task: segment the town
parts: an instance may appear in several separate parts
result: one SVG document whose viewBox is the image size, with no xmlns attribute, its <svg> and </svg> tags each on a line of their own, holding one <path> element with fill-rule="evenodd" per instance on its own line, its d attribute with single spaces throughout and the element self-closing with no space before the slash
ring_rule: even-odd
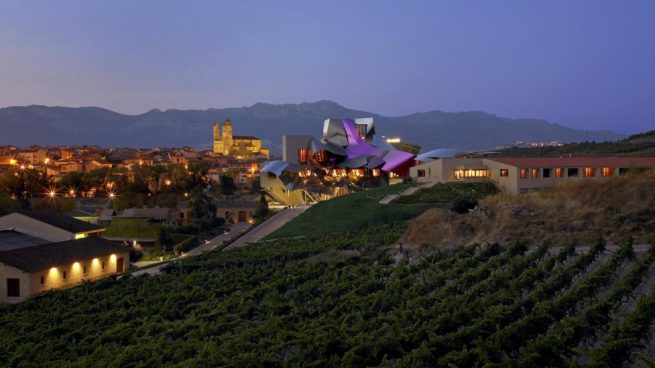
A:
<svg viewBox="0 0 655 368">
<path fill-rule="evenodd" d="M 655 1 L 610 2 L 358 1 L 65 1 L 0 1 L 0 367 L 449 367 L 655 367 L 655 126 L 654 81 Z"/>
</svg>

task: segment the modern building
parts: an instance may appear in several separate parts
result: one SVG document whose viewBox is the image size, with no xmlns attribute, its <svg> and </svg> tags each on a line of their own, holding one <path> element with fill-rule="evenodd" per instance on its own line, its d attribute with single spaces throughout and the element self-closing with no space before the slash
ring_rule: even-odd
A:
<svg viewBox="0 0 655 368">
<path fill-rule="evenodd" d="M 300 150 L 306 149 L 310 144 L 313 138 L 311 135 L 283 135 L 282 140 L 282 161 L 288 162 L 293 164 L 297 164 L 299 163 L 298 159 Z"/>
<path fill-rule="evenodd" d="M 375 133 L 373 118 L 362 119 L 325 119 L 323 126 L 323 133 L 320 141 L 304 136 L 295 136 L 291 140 L 288 135 L 283 140 L 283 149 L 286 161 L 270 161 L 261 169 L 260 182 L 262 188 L 269 198 L 286 206 L 291 206 L 324 200 L 358 190 L 387 185 L 392 181 L 407 174 L 409 167 L 414 164 L 415 155 L 392 148 L 383 149 L 371 144 Z"/>
<path fill-rule="evenodd" d="M 124 272 L 128 268 L 129 258 L 129 248 L 97 236 L 105 229 L 61 214 L 44 212 L 30 212 L 22 211 L 0 217 L 0 302 L 18 302 L 46 290 L 69 287 L 86 280 L 93 280 L 113 274 Z"/>
<path fill-rule="evenodd" d="M 239 159 L 250 159 L 262 156 L 268 158 L 270 153 L 269 148 L 263 148 L 261 139 L 251 136 L 233 136 L 233 125 L 229 118 L 223 122 L 222 127 L 217 123 L 214 123 L 213 130 L 213 149 L 214 153 L 232 157 Z"/>
<path fill-rule="evenodd" d="M 631 170 L 655 168 L 655 157 L 574 157 L 530 158 L 494 157 L 479 157 L 465 158 L 442 158 L 431 160 L 410 168 L 410 177 L 418 183 L 463 181 L 470 182 L 490 181 L 495 183 L 502 189 L 511 194 L 517 194 L 541 189 L 574 180 L 598 180 L 624 174 Z"/>
</svg>

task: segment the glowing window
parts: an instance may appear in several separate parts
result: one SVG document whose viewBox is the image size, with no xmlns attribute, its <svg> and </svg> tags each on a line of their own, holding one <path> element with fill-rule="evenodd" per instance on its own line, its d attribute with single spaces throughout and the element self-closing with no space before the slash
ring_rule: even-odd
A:
<svg viewBox="0 0 655 368">
<path fill-rule="evenodd" d="M 456 169 L 455 172 L 455 178 L 457 179 L 468 178 L 480 178 L 487 177 L 488 175 L 488 170 L 484 169 Z"/>
<path fill-rule="evenodd" d="M 559 178 L 563 177 L 563 169 L 561 168 L 556 168 L 555 171 L 555 177 Z"/>
<path fill-rule="evenodd" d="M 607 167 L 603 167 L 601 170 L 601 176 L 605 177 L 609 177 L 614 175 L 614 168 Z"/>
<path fill-rule="evenodd" d="M 585 167 L 583 171 L 584 178 L 585 177 L 594 177 L 595 175 L 595 168 L 589 167 Z"/>
<path fill-rule="evenodd" d="M 534 167 L 531 171 L 531 174 L 532 178 L 539 178 L 539 169 L 535 168 Z"/>
<path fill-rule="evenodd" d="M 508 177 L 509 173 L 508 169 L 500 169 L 500 176 L 503 177 Z"/>
<path fill-rule="evenodd" d="M 521 168 L 520 171 L 520 177 L 523 178 L 527 178 L 527 171 L 529 171 L 525 168 Z"/>
</svg>

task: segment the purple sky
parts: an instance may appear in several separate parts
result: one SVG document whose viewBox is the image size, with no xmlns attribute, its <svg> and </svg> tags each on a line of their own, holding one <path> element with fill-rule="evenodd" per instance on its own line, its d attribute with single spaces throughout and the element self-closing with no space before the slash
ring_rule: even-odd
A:
<svg viewBox="0 0 655 368">
<path fill-rule="evenodd" d="M 158 1 L 109 0 L 105 1 L 7 0 L 0 2 L 0 106 L 38 104 L 74 106 L 96 105 L 127 113 L 141 113 L 153 108 L 194 108 L 247 106 L 256 102 L 291 103 L 330 99 L 352 108 L 392 115 L 439 109 L 447 111 L 481 110 L 503 116 L 541 118 L 583 129 L 611 129 L 625 134 L 655 128 L 655 1 L 371 1 Z"/>
</svg>

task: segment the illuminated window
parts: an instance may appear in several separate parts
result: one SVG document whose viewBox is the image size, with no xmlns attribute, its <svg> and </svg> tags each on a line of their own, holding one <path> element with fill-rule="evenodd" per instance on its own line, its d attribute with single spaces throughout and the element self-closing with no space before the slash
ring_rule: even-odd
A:
<svg viewBox="0 0 655 368">
<path fill-rule="evenodd" d="M 549 168 L 544 168 L 542 171 L 543 174 L 541 175 L 545 178 L 549 178 L 551 175 L 551 169 Z"/>
<path fill-rule="evenodd" d="M 509 173 L 508 169 L 500 169 L 500 176 L 503 177 L 508 177 Z"/>
<path fill-rule="evenodd" d="M 75 240 L 80 239 L 82 239 L 88 237 L 88 234 L 81 233 L 83 234 L 75 234 L 74 237 Z"/>
<path fill-rule="evenodd" d="M 455 178 L 457 179 L 468 178 L 480 178 L 487 177 L 488 175 L 488 170 L 484 169 L 456 169 L 455 172 Z"/>
<path fill-rule="evenodd" d="M 531 171 L 531 177 L 534 178 L 539 178 L 539 169 L 535 168 L 534 167 Z"/>
<path fill-rule="evenodd" d="M 555 171 L 555 177 L 559 178 L 563 177 L 563 169 L 561 168 L 556 168 Z"/>
<path fill-rule="evenodd" d="M 420 177 L 425 177 L 426 175 L 426 174 L 424 169 L 421 169 L 417 170 L 417 176 Z"/>
<path fill-rule="evenodd" d="M 601 176 L 605 177 L 609 177 L 614 175 L 614 168 L 607 167 L 603 167 L 601 170 Z"/>
<path fill-rule="evenodd" d="M 594 177 L 595 175 L 595 168 L 589 167 L 585 167 L 583 173 L 584 177 Z"/>
<path fill-rule="evenodd" d="M 520 171 L 520 177 L 523 178 L 527 178 L 527 169 L 525 168 L 521 168 Z"/>
<path fill-rule="evenodd" d="M 577 168 L 568 168 L 567 172 L 567 176 L 570 177 L 577 177 L 579 173 L 579 169 Z"/>
</svg>

